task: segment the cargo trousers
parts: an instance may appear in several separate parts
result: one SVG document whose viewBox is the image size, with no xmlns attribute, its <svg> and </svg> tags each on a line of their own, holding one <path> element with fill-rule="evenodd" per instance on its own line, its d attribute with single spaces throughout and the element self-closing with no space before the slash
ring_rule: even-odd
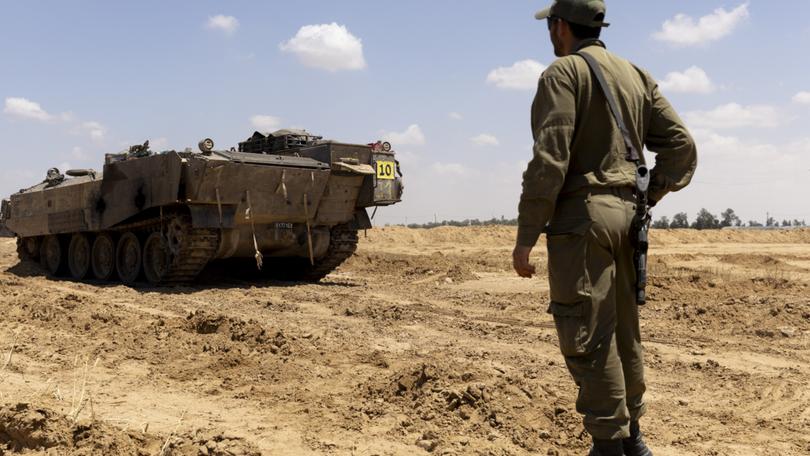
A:
<svg viewBox="0 0 810 456">
<path fill-rule="evenodd" d="M 549 311 L 553 315 L 561 349 L 569 371 L 579 388 L 576 410 L 584 416 L 584 428 L 596 439 L 617 439 L 629 437 L 629 421 L 638 419 L 646 412 L 643 396 L 646 389 L 643 368 L 643 355 L 640 334 L 638 308 L 635 295 L 635 271 L 630 234 L 635 208 L 635 198 L 631 187 L 583 190 L 559 198 L 554 215 L 547 229 L 548 265 L 551 301 Z"/>
</svg>

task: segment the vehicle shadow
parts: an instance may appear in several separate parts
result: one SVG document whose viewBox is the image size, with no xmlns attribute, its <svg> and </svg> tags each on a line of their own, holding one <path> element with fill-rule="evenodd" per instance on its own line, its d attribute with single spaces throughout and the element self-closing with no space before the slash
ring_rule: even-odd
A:
<svg viewBox="0 0 810 456">
<path fill-rule="evenodd" d="M 20 278 L 37 277 L 42 277 L 46 275 L 45 269 L 41 267 L 38 263 L 31 261 L 21 261 L 16 264 L 3 271 Z"/>
<path fill-rule="evenodd" d="M 208 290 L 247 289 L 259 287 L 284 288 L 306 286 L 346 288 L 359 287 L 363 285 L 355 281 L 334 277 L 327 277 L 318 282 L 312 282 L 289 279 L 293 272 L 282 263 L 267 263 L 261 272 L 251 261 L 241 261 L 224 260 L 213 262 L 206 267 L 194 282 L 161 286 L 150 285 L 142 276 L 134 285 L 125 285 L 116 280 L 104 281 L 93 279 L 78 281 L 65 275 L 55 276 L 50 275 L 35 261 L 21 261 L 4 271 L 19 278 L 33 278 L 38 277 L 55 282 L 82 283 L 102 288 L 127 287 L 142 293 L 187 294 Z"/>
</svg>

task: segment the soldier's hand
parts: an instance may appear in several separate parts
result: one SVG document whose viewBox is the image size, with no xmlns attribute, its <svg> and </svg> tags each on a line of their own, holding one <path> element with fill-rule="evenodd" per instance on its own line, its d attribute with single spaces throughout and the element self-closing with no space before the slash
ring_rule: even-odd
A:
<svg viewBox="0 0 810 456">
<path fill-rule="evenodd" d="M 532 278 L 536 271 L 535 265 L 530 264 L 529 259 L 532 249 L 532 247 L 528 247 L 517 245 L 513 252 L 513 267 L 519 276 L 525 278 Z"/>
</svg>

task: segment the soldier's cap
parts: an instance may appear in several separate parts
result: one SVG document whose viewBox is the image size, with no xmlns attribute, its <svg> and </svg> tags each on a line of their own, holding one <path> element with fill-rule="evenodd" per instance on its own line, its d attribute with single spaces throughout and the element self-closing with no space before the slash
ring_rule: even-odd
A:
<svg viewBox="0 0 810 456">
<path fill-rule="evenodd" d="M 555 0 L 552 5 L 536 13 L 534 18 L 541 20 L 551 17 L 558 17 L 570 23 L 594 28 L 599 27 L 607 27 L 611 24 L 604 22 L 606 11 L 606 6 L 604 0 Z"/>
</svg>

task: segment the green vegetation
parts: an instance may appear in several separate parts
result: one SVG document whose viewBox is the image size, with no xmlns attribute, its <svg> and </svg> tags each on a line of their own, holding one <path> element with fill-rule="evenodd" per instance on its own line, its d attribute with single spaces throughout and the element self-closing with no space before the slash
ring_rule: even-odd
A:
<svg viewBox="0 0 810 456">
<path fill-rule="evenodd" d="M 664 215 L 652 223 L 653 229 L 685 229 L 708 230 L 732 227 L 765 228 L 763 227 L 775 228 L 780 227 L 784 228 L 807 227 L 805 220 L 784 220 L 779 222 L 772 217 L 768 216 L 765 224 L 752 220 L 745 224 L 736 214 L 734 210 L 730 208 L 722 212 L 719 217 L 713 214 L 704 208 L 699 211 L 694 221 L 690 223 L 687 213 L 677 213 L 671 219 Z M 422 224 L 411 223 L 406 226 L 410 228 L 427 229 L 445 226 L 461 227 L 466 226 L 517 226 L 517 219 L 507 219 L 503 217 L 486 220 L 472 219 L 439 221 Z"/>
<path fill-rule="evenodd" d="M 482 221 L 478 219 L 466 219 L 461 221 L 451 220 L 450 221 L 434 222 L 423 224 L 408 224 L 407 227 L 412 228 L 417 228 L 428 229 L 443 226 L 453 226 L 457 227 L 468 226 L 518 226 L 518 219 L 507 219 L 503 216 L 500 218 L 494 218 Z"/>
<path fill-rule="evenodd" d="M 776 227 L 788 228 L 795 227 L 807 227 L 805 220 L 783 220 L 780 225 L 773 217 L 768 216 L 765 224 L 752 220 L 746 224 L 736 215 L 734 210 L 730 208 L 722 212 L 719 218 L 704 208 L 698 212 L 695 220 L 690 224 L 686 213 L 679 213 L 675 215 L 671 222 L 667 216 L 662 217 L 653 222 L 652 227 L 656 229 L 678 228 L 682 229 L 689 228 L 699 230 L 705 230 L 720 229 L 730 227 L 747 227 L 751 228 Z"/>
</svg>

